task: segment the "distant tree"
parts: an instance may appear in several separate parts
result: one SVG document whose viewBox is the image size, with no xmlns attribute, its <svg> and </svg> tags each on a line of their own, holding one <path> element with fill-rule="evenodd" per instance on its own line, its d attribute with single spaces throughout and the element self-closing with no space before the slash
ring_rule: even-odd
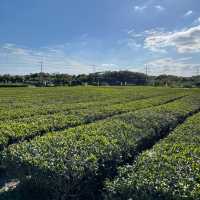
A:
<svg viewBox="0 0 200 200">
<path fill-rule="evenodd" d="M 200 87 L 200 76 L 186 77 L 181 77 L 170 75 L 148 76 L 148 78 L 145 74 L 141 73 L 126 71 L 106 71 L 104 72 L 99 72 L 87 74 L 73 75 L 57 73 L 50 74 L 48 73 L 35 73 L 23 76 L 17 75 L 11 75 L 7 74 L 3 75 L 0 75 L 0 84 L 19 84 L 41 86 L 51 86 L 55 85 L 56 86 L 67 85 L 71 86 L 88 84 L 91 85 L 152 85 L 159 86 L 182 87 Z"/>
</svg>

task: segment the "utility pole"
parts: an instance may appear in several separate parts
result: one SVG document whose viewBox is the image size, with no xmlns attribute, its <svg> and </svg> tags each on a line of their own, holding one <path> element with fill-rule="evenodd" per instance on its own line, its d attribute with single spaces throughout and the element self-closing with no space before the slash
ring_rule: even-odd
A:
<svg viewBox="0 0 200 200">
<path fill-rule="evenodd" d="M 40 64 L 40 80 L 42 86 L 43 83 L 43 75 L 42 77 L 43 69 L 43 61 L 39 62 Z"/>
<path fill-rule="evenodd" d="M 146 84 L 148 80 L 148 64 L 146 64 L 145 67 L 146 80 Z"/>
<path fill-rule="evenodd" d="M 95 78 L 96 74 L 95 76 L 96 70 L 96 66 L 95 65 L 91 65 L 93 73 L 93 77 L 94 75 L 93 80 L 94 84 L 96 84 L 96 76 Z"/>
<path fill-rule="evenodd" d="M 40 62 L 41 74 L 43 71 L 43 61 Z"/>
<path fill-rule="evenodd" d="M 93 72 L 95 75 L 96 71 L 96 65 L 92 65 Z"/>
<path fill-rule="evenodd" d="M 197 66 L 197 76 L 199 76 L 200 74 L 200 66 Z"/>
</svg>

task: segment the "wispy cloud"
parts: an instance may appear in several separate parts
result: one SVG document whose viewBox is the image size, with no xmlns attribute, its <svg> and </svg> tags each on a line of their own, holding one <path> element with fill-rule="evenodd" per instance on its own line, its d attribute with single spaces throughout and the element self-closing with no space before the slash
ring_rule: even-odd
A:
<svg viewBox="0 0 200 200">
<path fill-rule="evenodd" d="M 142 45 L 134 40 L 135 39 L 129 39 L 127 42 L 128 47 L 130 47 L 132 49 L 137 49 L 141 47 Z"/>
<path fill-rule="evenodd" d="M 160 11 L 160 12 L 165 10 L 166 9 L 162 6 L 160 5 L 156 5 L 154 6 L 156 10 Z"/>
<path fill-rule="evenodd" d="M 142 43 L 141 45 L 135 38 L 136 36 L 132 34 L 132 35 L 127 38 L 119 40 L 118 40 L 117 44 L 120 46 L 122 46 L 132 50 L 139 50 L 137 49 L 142 47 Z M 138 37 L 140 37 L 139 34 Z"/>
<path fill-rule="evenodd" d="M 120 68 L 117 64 L 111 63 L 105 63 L 100 66 L 102 68 L 98 71 L 103 71 L 114 70 L 118 70 Z"/>
<path fill-rule="evenodd" d="M 193 25 L 199 25 L 200 23 L 200 17 L 198 17 L 198 18 L 194 20 Z"/>
<path fill-rule="evenodd" d="M 184 17 L 188 17 L 192 15 L 193 15 L 193 11 L 192 10 L 188 10 L 184 15 Z"/>
<path fill-rule="evenodd" d="M 38 72 L 40 68 L 39 63 L 42 59 L 44 62 L 44 66 L 47 72 L 56 72 L 60 71 L 72 74 L 84 73 L 88 73 L 91 72 L 91 68 L 86 61 L 80 60 L 66 55 L 64 51 L 65 45 L 58 45 L 51 47 L 44 47 L 37 49 L 32 49 L 24 47 L 20 47 L 14 44 L 6 43 L 8 44 L 1 45 L 0 48 L 0 64 L 1 72 L 4 73 L 10 73 L 9 69 L 11 66 L 15 68 L 17 70 L 15 71 L 11 70 L 13 74 L 22 73 L 26 70 L 26 73 L 33 73 Z"/>
<path fill-rule="evenodd" d="M 164 74 L 166 74 L 188 76 L 196 75 L 197 68 L 199 68 L 200 66 L 200 65 L 192 62 L 190 57 L 186 58 L 173 59 L 173 58 L 168 57 L 166 58 L 162 58 L 150 61 L 147 63 L 150 69 L 149 69 L 153 75 Z"/>
<path fill-rule="evenodd" d="M 134 6 L 134 10 L 137 12 L 142 12 L 143 11 L 148 7 L 144 5 L 145 6 Z"/>
<path fill-rule="evenodd" d="M 141 5 L 135 5 L 134 7 L 134 11 L 138 12 L 142 12 L 147 9 L 149 8 L 154 9 L 155 9 L 160 12 L 164 11 L 165 9 L 165 7 L 161 5 L 153 4 L 153 1 L 147 1 L 145 4 Z"/>
<path fill-rule="evenodd" d="M 134 38 L 138 38 L 142 36 L 142 33 L 138 33 L 134 31 L 136 30 L 133 29 L 129 29 L 131 30 L 127 30 L 127 34 L 131 37 Z"/>
<path fill-rule="evenodd" d="M 180 31 L 168 32 L 156 32 L 156 31 L 152 33 L 148 36 L 145 39 L 144 43 L 144 47 L 149 49 L 153 51 L 164 51 L 169 47 L 175 47 L 178 53 L 195 53 L 200 52 L 200 24 L 199 26 L 195 26 L 190 28 L 184 29 Z"/>
</svg>

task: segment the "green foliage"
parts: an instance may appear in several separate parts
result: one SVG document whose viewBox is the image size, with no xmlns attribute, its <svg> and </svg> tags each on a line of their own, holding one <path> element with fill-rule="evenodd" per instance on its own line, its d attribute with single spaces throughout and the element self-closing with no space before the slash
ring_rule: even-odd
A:
<svg viewBox="0 0 200 200">
<path fill-rule="evenodd" d="M 157 106 L 123 114 L 111 118 L 87 125 L 83 125 L 78 127 L 55 133 L 49 133 L 41 137 L 36 137 L 30 141 L 26 141 L 18 144 L 11 145 L 1 153 L 1 157 L 3 164 L 11 172 L 15 174 L 22 180 L 28 176 L 40 188 L 48 189 L 52 199 L 77 199 L 82 198 L 86 199 L 94 197 L 100 186 L 106 177 L 112 177 L 116 172 L 116 167 L 130 161 L 143 150 L 152 146 L 156 141 L 165 136 L 170 130 L 174 128 L 188 116 L 200 109 L 200 95 L 194 94 L 163 105 Z M 110 184 L 110 194 L 115 188 Z M 148 164 L 144 163 L 143 170 Z"/>
<path fill-rule="evenodd" d="M 170 91 L 168 95 L 164 95 L 148 98 L 140 97 L 143 99 L 121 103 L 113 103 L 113 105 L 110 101 L 108 106 L 108 102 L 83 103 L 75 104 L 62 104 L 58 106 L 54 105 L 48 105 L 37 111 L 33 108 L 26 108 L 29 112 L 30 116 L 32 111 L 34 115 L 28 118 L 22 118 L 15 120 L 11 120 L 3 121 L 0 125 L 0 149 L 4 148 L 10 144 L 32 138 L 38 135 L 42 135 L 50 131 L 56 131 L 76 126 L 93 122 L 97 120 L 104 119 L 111 116 L 124 113 L 141 109 L 169 102 L 182 97 L 187 93 L 180 91 L 172 95 Z M 20 109 L 19 112 L 11 112 L 12 117 L 17 117 L 21 116 L 26 115 L 26 112 Z M 33 112 L 38 112 L 38 114 L 36 114 Z M 89 108 L 92 106 L 92 109 Z"/>
<path fill-rule="evenodd" d="M 165 75 L 165 74 L 157 76 L 147 76 L 142 73 L 133 72 L 129 71 L 106 71 L 104 72 L 100 72 L 92 73 L 88 75 L 84 74 L 74 75 L 73 76 L 66 74 L 56 74 L 42 73 L 38 73 L 22 76 L 18 75 L 14 76 L 8 74 L 0 75 L 0 87 L 16 87 L 23 86 L 25 87 L 29 85 L 38 86 L 66 86 L 66 85 L 70 86 L 74 86 L 87 84 L 94 85 L 150 85 L 159 86 L 182 87 L 200 87 L 200 76 L 185 77 L 181 77 L 170 75 Z M 42 76 L 42 81 L 40 80 Z"/>
<path fill-rule="evenodd" d="M 107 181 L 106 186 L 107 192 L 105 195 L 105 199 L 145 199 L 149 200 L 158 199 L 166 200 L 170 199 L 177 200 L 185 199 L 192 200 L 196 200 L 200 198 L 200 122 L 200 115 L 199 113 L 189 118 L 184 124 L 177 127 L 168 137 L 157 144 L 151 149 L 141 154 L 136 160 L 133 165 L 129 165 L 120 168 L 118 172 L 119 174 L 113 181 Z"/>
</svg>

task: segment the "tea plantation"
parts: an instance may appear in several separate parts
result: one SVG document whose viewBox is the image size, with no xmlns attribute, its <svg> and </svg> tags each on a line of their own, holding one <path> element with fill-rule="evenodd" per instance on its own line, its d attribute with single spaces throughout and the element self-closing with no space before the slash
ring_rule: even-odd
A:
<svg viewBox="0 0 200 200">
<path fill-rule="evenodd" d="M 0 200 L 23 200 L 27 199 L 60 200 L 74 199 L 79 200 L 111 199 L 134 200 L 177 200 L 181 199 L 196 200 L 200 199 L 200 90 L 196 89 L 149 87 L 89 87 L 22 88 L 0 88 Z"/>
</svg>

